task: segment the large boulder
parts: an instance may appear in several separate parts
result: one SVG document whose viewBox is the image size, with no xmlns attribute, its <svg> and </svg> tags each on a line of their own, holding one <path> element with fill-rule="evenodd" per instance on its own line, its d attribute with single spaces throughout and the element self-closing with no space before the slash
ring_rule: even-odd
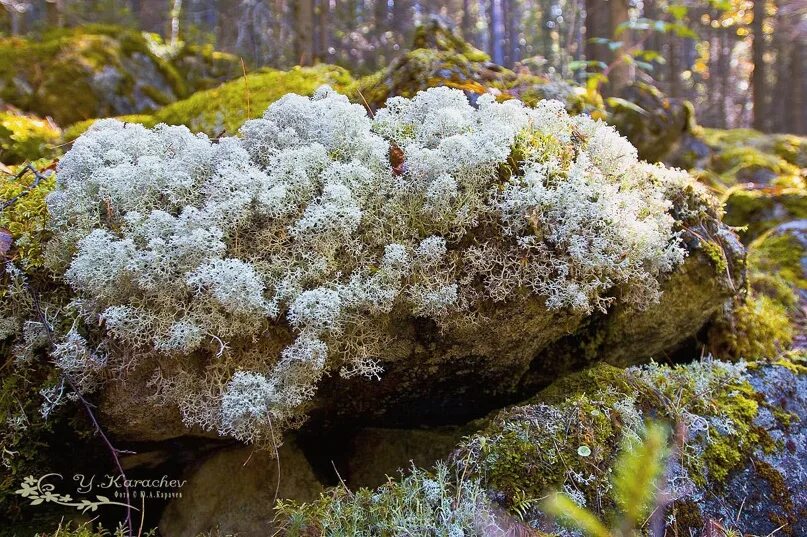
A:
<svg viewBox="0 0 807 537">
<path fill-rule="evenodd" d="M 617 98 L 605 99 L 608 106 L 608 122 L 612 124 L 637 147 L 641 158 L 653 162 L 665 162 L 674 155 L 695 150 L 691 140 L 697 130 L 693 105 L 682 99 L 670 98 L 650 84 L 637 82 L 623 89 Z"/>
<path fill-rule="evenodd" d="M 673 164 L 690 170 L 699 170 L 702 174 L 703 180 L 719 191 L 738 185 L 750 183 L 756 186 L 787 187 L 791 188 L 803 185 L 807 175 L 807 138 L 785 134 L 767 134 L 751 129 L 721 129 L 697 128 L 686 146 L 681 148 L 671 160 Z"/>
<path fill-rule="evenodd" d="M 733 306 L 726 309 L 709 330 L 709 348 L 714 355 L 739 359 L 757 359 L 778 355 L 792 348 L 804 348 L 805 305 L 807 301 L 807 234 L 805 230 L 805 220 L 796 220 L 777 225 L 750 243 L 746 262 L 748 287 L 746 293 L 733 298 Z"/>
<path fill-rule="evenodd" d="M 744 284 L 742 245 L 721 221 L 717 201 L 687 174 L 638 161 L 634 148 L 612 128 L 583 116 L 570 116 L 557 101 L 543 101 L 533 108 L 481 96 L 475 107 L 456 89 L 434 88 L 408 100 L 399 98 L 374 114 L 325 88 L 310 98 L 288 95 L 269 107 L 262 119 L 246 122 L 239 137 L 214 141 L 179 127 L 145 128 L 109 120 L 96 125 L 74 144 L 58 171 L 59 185 L 48 201 L 55 231 L 48 250 L 50 266 L 70 284 L 87 323 L 65 321 L 55 349 L 57 363 L 100 392 L 103 421 L 116 435 L 133 440 L 161 440 L 201 431 L 271 445 L 280 430 L 305 424 L 308 430 L 377 426 L 392 427 L 461 422 L 522 398 L 564 374 L 604 359 L 623 366 L 679 351 Z M 132 406 L 153 409 L 132 420 Z"/>
<path fill-rule="evenodd" d="M 462 39 L 453 29 L 438 18 L 433 18 L 416 29 L 411 49 L 394 58 L 388 67 L 358 80 L 351 92 L 353 101 L 365 104 L 373 110 L 382 107 L 388 98 L 395 96 L 412 97 L 419 92 L 433 87 L 446 86 L 462 90 L 473 104 L 480 95 L 493 94 L 500 100 L 517 98 L 528 104 L 534 104 L 542 99 L 556 99 L 563 102 L 571 113 L 588 113 L 595 117 L 604 117 L 603 103 L 599 94 L 554 76 L 534 74 L 525 66 L 520 66 L 514 71 L 492 62 L 489 56 Z"/>
<path fill-rule="evenodd" d="M 120 120 L 152 127 L 160 123 L 172 125 L 184 125 L 195 132 L 202 132 L 212 137 L 236 133 L 247 120 L 258 118 L 269 105 L 288 93 L 310 95 L 322 85 L 329 85 L 338 91 L 345 91 L 353 85 L 354 81 L 349 72 L 342 67 L 321 64 L 313 67 L 296 67 L 287 71 L 265 68 L 211 88 L 198 91 L 185 98 L 158 109 L 150 114 L 121 115 Z M 66 130 L 64 138 L 72 141 L 85 132 L 97 120 L 91 119 L 74 124 Z"/>
</svg>

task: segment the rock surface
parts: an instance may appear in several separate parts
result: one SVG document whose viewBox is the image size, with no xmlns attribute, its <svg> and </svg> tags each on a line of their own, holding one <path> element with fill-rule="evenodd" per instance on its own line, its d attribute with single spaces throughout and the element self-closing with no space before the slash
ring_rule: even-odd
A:
<svg viewBox="0 0 807 537">
<path fill-rule="evenodd" d="M 195 537 L 201 533 L 212 532 L 222 535 L 261 536 L 272 535 L 275 530 L 273 523 L 274 514 L 273 505 L 275 499 L 293 499 L 299 501 L 311 501 L 317 496 L 321 488 L 308 462 L 293 442 L 289 441 L 279 449 L 278 459 L 268 452 L 255 450 L 245 447 L 226 448 L 210 456 L 189 473 L 186 484 L 180 489 L 182 496 L 169 503 L 162 516 L 159 529 L 163 537 Z"/>
</svg>

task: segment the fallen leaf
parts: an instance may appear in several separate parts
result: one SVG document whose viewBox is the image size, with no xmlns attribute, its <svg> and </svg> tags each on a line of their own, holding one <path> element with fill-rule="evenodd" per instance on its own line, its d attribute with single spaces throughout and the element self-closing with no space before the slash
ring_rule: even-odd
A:
<svg viewBox="0 0 807 537">
<path fill-rule="evenodd" d="M 404 173 L 405 160 L 405 156 L 403 151 L 396 143 L 390 143 L 389 156 L 390 162 L 394 175 L 399 176 Z"/>
</svg>

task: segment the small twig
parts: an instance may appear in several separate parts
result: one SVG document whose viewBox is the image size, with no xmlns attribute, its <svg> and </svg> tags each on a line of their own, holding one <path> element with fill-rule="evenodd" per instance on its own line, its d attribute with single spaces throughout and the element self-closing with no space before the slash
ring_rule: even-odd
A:
<svg viewBox="0 0 807 537">
<path fill-rule="evenodd" d="M 145 496 L 141 494 L 141 516 L 140 523 L 137 535 L 139 537 L 143 536 L 142 535 L 144 525 L 145 511 Z"/>
<path fill-rule="evenodd" d="M 357 92 L 360 96 L 361 97 L 368 112 L 371 118 L 374 118 L 374 113 L 368 102 L 361 91 L 361 90 L 357 88 Z"/>
<path fill-rule="evenodd" d="M 349 489 L 339 472 L 333 460 L 331 460 L 331 463 L 334 470 L 341 484 L 351 497 L 353 496 L 353 492 Z"/>
<path fill-rule="evenodd" d="M 247 73 L 243 56 L 240 59 L 243 75 L 245 88 L 245 92 L 247 109 L 247 117 L 248 119 L 252 118 L 251 113 L 250 92 L 248 82 Z"/>
</svg>

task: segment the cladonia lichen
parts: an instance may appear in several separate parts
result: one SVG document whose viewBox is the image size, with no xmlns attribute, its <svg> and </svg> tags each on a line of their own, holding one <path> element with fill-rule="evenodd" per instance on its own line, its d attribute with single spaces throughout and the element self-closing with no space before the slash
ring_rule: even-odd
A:
<svg viewBox="0 0 807 537">
<path fill-rule="evenodd" d="M 154 380 L 163 400 L 179 406 L 187 426 L 201 425 L 246 441 L 262 440 L 300 420 L 320 378 L 329 371 L 378 376 L 385 329 L 393 319 L 411 316 L 430 318 L 442 327 L 473 323 L 482 303 L 502 301 L 527 292 L 542 298 L 548 308 L 585 314 L 605 310 L 618 299 L 639 309 L 659 299 L 661 277 L 681 263 L 685 255 L 671 211 L 672 195 L 693 182 L 687 174 L 638 161 L 635 149 L 610 126 L 583 116 L 570 117 L 558 101 L 542 101 L 534 108 L 482 96 L 473 108 L 461 91 L 435 87 L 410 99 L 395 97 L 373 116 L 325 86 L 311 98 L 290 94 L 271 105 L 260 119 L 248 121 L 237 136 L 213 140 L 184 128 L 159 125 L 153 129 L 111 120 L 99 121 L 73 145 L 59 166 L 57 188 L 47 200 L 56 233 L 47 260 L 73 288 L 80 317 L 89 328 L 103 323 L 106 355 L 96 361 L 115 372 L 147 357 L 171 358 L 173 365 Z M 197 368 L 199 356 L 208 356 L 204 374 Z"/>
</svg>

